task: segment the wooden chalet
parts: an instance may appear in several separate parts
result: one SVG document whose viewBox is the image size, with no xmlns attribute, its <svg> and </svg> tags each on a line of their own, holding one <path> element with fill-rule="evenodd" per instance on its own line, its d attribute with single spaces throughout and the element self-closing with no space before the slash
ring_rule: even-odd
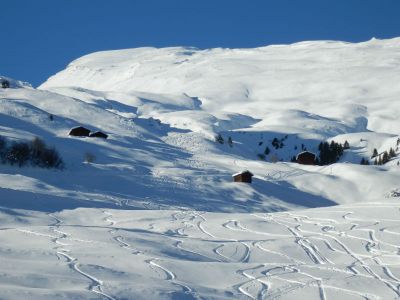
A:
<svg viewBox="0 0 400 300">
<path fill-rule="evenodd" d="M 69 133 L 70 136 L 87 137 L 89 136 L 90 132 L 90 130 L 84 127 L 80 126 L 78 127 L 72 128 Z"/>
<path fill-rule="evenodd" d="M 296 162 L 300 164 L 309 165 L 315 165 L 316 159 L 316 154 L 313 153 L 309 151 L 304 151 L 300 153 L 296 156 Z"/>
<path fill-rule="evenodd" d="M 108 137 L 108 135 L 100 131 L 98 131 L 96 132 L 91 133 L 90 132 L 89 137 L 94 137 L 107 139 Z"/>
<path fill-rule="evenodd" d="M 250 172 L 251 171 L 246 170 L 232 175 L 234 182 L 240 182 L 251 183 L 252 181 L 252 177 L 255 175 Z"/>
</svg>

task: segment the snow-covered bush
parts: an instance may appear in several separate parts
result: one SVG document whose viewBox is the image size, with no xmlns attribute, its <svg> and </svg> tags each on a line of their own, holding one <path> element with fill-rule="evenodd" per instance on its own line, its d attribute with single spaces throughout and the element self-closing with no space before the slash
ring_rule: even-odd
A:
<svg viewBox="0 0 400 300">
<path fill-rule="evenodd" d="M 84 156 L 84 161 L 87 163 L 93 163 L 96 159 L 95 155 L 89 152 L 86 152 Z"/>
</svg>

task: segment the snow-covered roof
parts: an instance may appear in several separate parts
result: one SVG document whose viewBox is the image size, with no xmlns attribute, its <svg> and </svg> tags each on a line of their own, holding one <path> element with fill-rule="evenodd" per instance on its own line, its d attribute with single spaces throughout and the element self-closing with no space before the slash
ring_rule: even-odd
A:
<svg viewBox="0 0 400 300">
<path fill-rule="evenodd" d="M 310 151 L 303 151 L 301 152 L 296 155 L 296 158 L 297 160 L 300 155 L 308 153 L 314 155 L 315 157 L 318 156 L 314 153 Z"/>
<path fill-rule="evenodd" d="M 248 173 L 252 176 L 254 176 L 254 174 L 253 174 L 248 170 L 243 170 L 243 171 L 233 174 L 232 177 L 234 177 L 241 174 Z"/>
<path fill-rule="evenodd" d="M 71 130 L 78 129 L 86 129 L 90 131 L 89 129 L 83 126 L 76 126 L 72 128 L 71 129 Z"/>
</svg>

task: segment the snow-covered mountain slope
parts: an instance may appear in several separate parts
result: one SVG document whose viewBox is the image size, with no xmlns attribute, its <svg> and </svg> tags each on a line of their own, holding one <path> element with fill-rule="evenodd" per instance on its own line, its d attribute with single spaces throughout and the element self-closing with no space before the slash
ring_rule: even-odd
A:
<svg viewBox="0 0 400 300">
<path fill-rule="evenodd" d="M 327 166 L 303 166 L 291 163 L 271 163 L 259 159 L 256 154 L 263 151 L 266 145 L 272 148 L 270 156 L 275 152 L 287 161 L 301 143 L 312 146 L 317 140 L 302 139 L 301 135 L 290 134 L 284 142 L 286 147 L 276 150 L 270 145 L 274 133 L 258 130 L 251 127 L 222 132 L 225 137 L 229 134 L 234 140 L 232 147 L 226 143 L 222 145 L 207 139 L 203 134 L 173 127 L 146 116 L 132 118 L 128 111 L 141 111 L 148 103 L 160 116 L 175 112 L 200 112 L 196 98 L 170 98 L 166 96 L 142 95 L 132 98 L 129 105 L 122 102 L 99 97 L 100 91 L 95 98 L 90 98 L 87 91 L 77 91 L 75 96 L 85 94 L 85 101 L 47 91 L 24 88 L 0 90 L 1 112 L 0 135 L 12 140 L 29 140 L 37 136 L 41 137 L 46 143 L 58 149 L 66 164 L 66 169 L 62 172 L 28 168 L 17 168 L 0 164 L 3 173 L 9 174 L 1 182 L 1 188 L 7 190 L 9 204 L 16 208 L 30 208 L 49 211 L 57 207 L 65 198 L 70 207 L 79 206 L 80 201 L 92 200 L 134 207 L 184 207 L 210 211 L 275 211 L 306 207 L 314 207 L 370 200 L 386 195 L 398 187 L 400 176 L 397 165 L 380 167 L 355 165 L 344 163 Z M 396 136 L 364 132 L 340 137 L 339 141 L 349 140 L 352 144 L 352 150 L 345 153 L 344 159 L 356 160 L 372 151 L 371 146 L 396 144 Z M 109 134 L 109 140 L 68 137 L 69 128 L 82 125 L 94 131 L 101 130 Z M 230 175 L 243 169 L 249 169 L 256 175 L 253 185 L 234 184 Z M 55 204 L 24 201 L 32 197 L 30 193 L 53 197 Z M 233 126 L 235 118 L 240 120 L 235 124 L 247 126 L 250 119 L 231 115 L 225 126 Z M 94 163 L 83 163 L 88 152 L 95 157 Z M 30 183 L 25 185 L 15 184 L 16 180 Z M 209 121 L 208 118 L 196 120 L 200 126 L 202 121 Z M 352 188 L 351 195 L 345 191 Z M 209 118 L 217 118 L 209 114 Z"/>
<path fill-rule="evenodd" d="M 356 44 L 326 41 L 274 46 L 253 49 L 237 49 L 145 48 L 94 53 L 76 60 L 37 89 L 25 83 L 3 77 L 11 83 L 10 88 L 0 89 L 0 133 L 9 143 L 40 138 L 58 150 L 65 163 L 64 171 L 0 164 L 0 257 L 5 266 L 0 275 L 1 299 L 19 299 L 29 295 L 34 299 L 78 298 L 131 299 L 265 299 L 302 297 L 312 299 L 390 299 L 399 297 L 400 276 L 398 268 L 398 198 L 400 194 L 400 177 L 399 156 L 382 166 L 359 165 L 361 158 L 369 161 L 374 149 L 380 154 L 392 148 L 399 154 L 400 107 L 397 103 L 400 87 L 394 83 L 400 80 L 400 38 Z M 350 146 L 337 163 L 323 166 L 308 166 L 290 162 L 291 158 L 305 149 L 318 152 L 319 142 L 348 142 Z M 108 139 L 71 137 L 67 134 L 74 126 L 84 126 L 93 131 L 103 131 L 109 135 Z M 247 169 L 254 173 L 253 184 L 233 183 L 231 174 Z M 223 143 L 215 142 L 218 134 Z"/>
<path fill-rule="evenodd" d="M 280 119 L 291 120 L 293 116 L 292 110 L 303 111 L 316 115 L 337 120 L 357 131 L 368 129 L 374 131 L 399 134 L 400 121 L 397 117 L 400 112 L 400 107 L 397 103 L 400 90 L 398 83 L 400 79 L 400 38 L 388 40 L 374 40 L 356 44 L 330 41 L 304 42 L 291 45 L 271 46 L 253 49 L 220 49 L 200 50 L 189 48 L 145 48 L 100 52 L 85 56 L 74 61 L 63 71 L 50 78 L 40 87 L 44 89 L 75 86 L 100 91 L 111 91 L 126 92 L 137 91 L 166 94 L 186 94 L 200 99 L 204 110 L 208 112 L 237 112 L 266 120 L 265 126 L 281 126 L 283 122 L 276 122 L 276 113 L 280 112 Z M 303 124 L 290 124 L 297 129 L 302 128 Z M 283 109 L 288 110 L 288 114 L 281 114 Z M 364 120 L 368 117 L 368 125 Z"/>
</svg>

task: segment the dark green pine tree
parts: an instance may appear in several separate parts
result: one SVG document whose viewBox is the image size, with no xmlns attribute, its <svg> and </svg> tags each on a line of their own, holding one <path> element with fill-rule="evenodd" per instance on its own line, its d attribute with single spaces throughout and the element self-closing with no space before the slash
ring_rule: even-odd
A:
<svg viewBox="0 0 400 300">
<path fill-rule="evenodd" d="M 270 153 L 270 150 L 268 146 L 265 148 L 264 154 L 267 155 L 271 154 Z"/>
<path fill-rule="evenodd" d="M 372 158 L 374 158 L 378 156 L 378 152 L 376 148 L 374 148 L 373 153 L 371 157 Z"/>
<path fill-rule="evenodd" d="M 233 147 L 233 141 L 230 135 L 228 138 L 228 141 L 227 142 L 230 147 Z"/>
<path fill-rule="evenodd" d="M 280 144 L 278 139 L 275 137 L 272 142 L 272 144 L 271 142 L 272 146 L 276 149 L 278 149 Z"/>
<path fill-rule="evenodd" d="M 221 143 L 219 144 L 224 144 L 224 140 L 221 134 L 218 134 L 215 138 L 216 142 Z"/>
<path fill-rule="evenodd" d="M 389 153 L 389 157 L 392 158 L 396 157 L 396 154 L 393 148 L 390 148 Z"/>
<path fill-rule="evenodd" d="M 382 160 L 382 164 L 385 164 L 390 160 L 389 155 L 387 151 L 386 150 L 383 154 Z"/>
</svg>

